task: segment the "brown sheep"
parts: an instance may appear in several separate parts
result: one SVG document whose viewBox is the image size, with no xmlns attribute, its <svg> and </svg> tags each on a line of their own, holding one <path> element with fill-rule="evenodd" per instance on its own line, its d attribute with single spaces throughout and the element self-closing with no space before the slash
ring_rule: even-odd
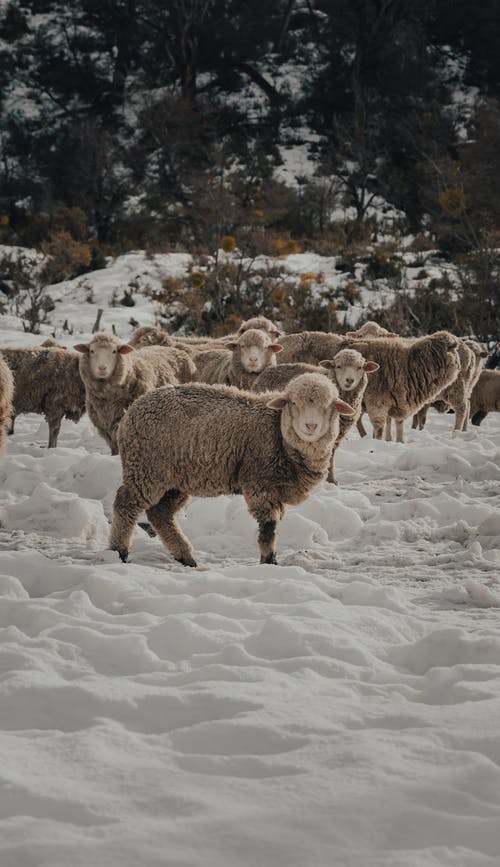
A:
<svg viewBox="0 0 500 867">
<path fill-rule="evenodd" d="M 370 379 L 364 397 L 364 404 L 373 426 L 373 438 L 382 439 L 385 427 L 395 420 L 398 442 L 404 442 L 404 420 L 414 414 L 425 404 L 433 401 L 438 394 L 456 379 L 460 369 L 458 350 L 458 339 L 448 332 L 440 331 L 434 334 L 409 341 L 397 338 L 385 338 L 362 340 L 356 339 L 355 346 L 365 358 L 377 362 L 381 369 Z"/>
<path fill-rule="evenodd" d="M 263 370 L 276 364 L 276 354 L 282 350 L 280 344 L 272 343 L 268 333 L 258 329 L 251 329 L 243 332 L 236 340 L 228 342 L 225 349 L 199 353 L 194 358 L 198 371 L 199 381 L 214 384 L 234 385 L 239 388 L 251 389 L 256 379 Z"/>
<path fill-rule="evenodd" d="M 365 339 L 382 337 L 391 338 L 395 338 L 399 336 L 398 333 L 390 332 L 385 328 L 374 321 L 370 320 L 358 329 L 353 331 L 346 332 L 346 337 L 350 339 L 355 339 L 360 338 Z"/>
<path fill-rule="evenodd" d="M 471 399 L 470 413 L 472 424 L 479 426 L 489 412 L 500 412 L 500 371 L 494 370 L 482 370 L 475 386 L 472 392 Z"/>
<path fill-rule="evenodd" d="M 166 352 L 161 345 L 135 350 L 129 344 L 121 344 L 117 338 L 104 332 L 94 334 L 89 344 L 76 344 L 75 349 L 81 353 L 79 364 L 80 375 L 85 386 L 86 406 L 89 417 L 101 435 L 110 446 L 112 455 L 118 453 L 116 434 L 118 425 L 127 408 L 139 397 L 160 386 L 170 384 L 179 384 Z"/>
<path fill-rule="evenodd" d="M 488 351 L 483 350 L 479 343 L 471 339 L 460 339 L 458 346 L 458 350 L 460 361 L 460 371 L 456 379 L 440 393 L 433 402 L 425 405 L 413 416 L 412 428 L 424 429 L 428 412 L 430 405 L 442 414 L 450 409 L 454 410 L 455 416 L 454 429 L 458 431 L 466 431 L 468 426 L 470 406 L 470 399 L 472 391 L 481 371 L 483 359 L 489 355 Z"/>
<path fill-rule="evenodd" d="M 0 351 L 14 375 L 15 389 L 14 393 L 12 422 L 10 433 L 14 432 L 14 421 L 18 415 L 26 413 L 36 413 L 44 415 L 49 427 L 49 435 L 48 448 L 56 447 L 62 419 L 65 417 L 76 423 L 85 413 L 85 389 L 79 374 L 79 355 L 66 349 L 41 347 L 4 347 Z"/>
<path fill-rule="evenodd" d="M 231 387 L 200 384 L 158 389 L 135 402 L 119 425 L 118 440 L 124 480 L 115 497 L 110 546 L 126 562 L 132 532 L 138 515 L 145 509 L 149 520 L 163 543 L 177 560 L 187 566 L 196 566 L 191 546 L 175 524 L 175 514 L 192 496 L 209 497 L 225 494 L 242 494 L 252 515 L 259 524 L 259 543 L 262 563 L 275 563 L 277 524 L 288 504 L 300 504 L 327 473 L 333 444 L 338 433 L 339 413 L 352 414 L 352 408 L 339 399 L 337 388 L 325 376 L 306 374 L 289 383 L 283 394 L 258 395 Z"/>
</svg>

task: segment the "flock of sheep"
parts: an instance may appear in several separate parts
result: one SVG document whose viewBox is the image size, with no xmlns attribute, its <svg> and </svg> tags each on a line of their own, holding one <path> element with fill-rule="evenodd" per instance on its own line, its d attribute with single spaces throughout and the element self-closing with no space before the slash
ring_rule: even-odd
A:
<svg viewBox="0 0 500 867">
<path fill-rule="evenodd" d="M 305 332 L 281 336 L 272 322 L 262 316 L 242 322 L 237 334 L 222 338 L 174 337 L 158 327 L 142 327 L 135 330 L 127 344 L 102 331 L 70 351 L 51 339 L 35 348 L 2 348 L 0 352 L 0 456 L 17 415 L 29 412 L 44 414 L 49 426 L 49 447 L 55 447 L 63 416 L 77 422 L 85 411 L 113 454 L 120 454 L 124 479 L 115 497 L 110 546 L 126 562 L 132 533 L 141 513 L 145 510 L 151 525 L 140 525 L 160 538 L 173 557 L 186 566 L 196 566 L 191 546 L 174 519 L 189 497 L 241 493 L 259 528 L 258 540 L 262 563 L 275 563 L 277 526 L 287 504 L 300 504 L 322 478 L 335 483 L 334 455 L 348 432 L 356 423 L 361 436 L 366 434 L 361 415 L 366 412 L 373 426 L 373 437 L 391 439 L 394 420 L 397 442 L 404 442 L 403 421 L 413 416 L 413 427 L 424 428 L 428 407 L 455 412 L 455 430 L 466 430 L 469 418 L 478 425 L 489 411 L 500 411 L 500 371 L 481 370 L 487 352 L 473 339 L 460 339 L 445 331 L 414 339 L 401 338 L 373 322 L 345 335 L 317 332 Z"/>
</svg>

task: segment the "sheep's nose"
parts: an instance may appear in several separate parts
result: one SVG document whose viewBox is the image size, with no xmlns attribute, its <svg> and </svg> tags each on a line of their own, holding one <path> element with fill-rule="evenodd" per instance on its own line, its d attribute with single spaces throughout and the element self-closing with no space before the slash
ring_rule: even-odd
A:
<svg viewBox="0 0 500 867">
<path fill-rule="evenodd" d="M 346 377 L 345 380 L 345 384 L 348 385 L 352 385 L 354 381 L 354 378 L 352 377 Z"/>
<path fill-rule="evenodd" d="M 251 356 L 249 360 L 251 362 L 249 363 L 256 364 L 258 362 L 258 358 L 255 356 Z"/>
<path fill-rule="evenodd" d="M 305 426 L 308 432 L 312 433 L 317 430 L 318 425 L 317 423 L 306 423 Z"/>
<path fill-rule="evenodd" d="M 98 366 L 98 370 L 101 374 L 102 373 L 106 372 L 107 369 L 105 365 L 100 365 Z"/>
</svg>

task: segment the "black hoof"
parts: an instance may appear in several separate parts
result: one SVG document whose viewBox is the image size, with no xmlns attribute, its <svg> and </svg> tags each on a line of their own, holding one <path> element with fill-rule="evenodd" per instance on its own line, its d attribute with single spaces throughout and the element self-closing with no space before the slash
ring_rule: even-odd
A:
<svg viewBox="0 0 500 867">
<path fill-rule="evenodd" d="M 274 552 L 272 552 L 265 557 L 263 556 L 265 555 L 261 555 L 260 563 L 263 564 L 268 564 L 277 565 L 277 563 L 276 556 Z"/>
<path fill-rule="evenodd" d="M 138 526 L 145 532 L 146 532 L 148 536 L 152 538 L 156 538 L 157 537 L 157 533 L 149 522 L 138 522 Z"/>
<path fill-rule="evenodd" d="M 121 561 L 125 563 L 128 561 L 128 550 L 126 549 L 117 549 L 117 551 L 119 555 Z"/>
<path fill-rule="evenodd" d="M 189 567 L 196 567 L 197 565 L 196 561 L 193 558 L 189 557 L 183 558 L 185 557 L 181 557 L 177 558 L 174 558 L 183 565 Z"/>
</svg>

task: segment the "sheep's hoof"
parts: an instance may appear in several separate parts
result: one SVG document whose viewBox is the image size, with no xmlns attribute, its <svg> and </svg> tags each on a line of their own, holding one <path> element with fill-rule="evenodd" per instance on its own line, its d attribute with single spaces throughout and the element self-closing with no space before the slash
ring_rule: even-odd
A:
<svg viewBox="0 0 500 867">
<path fill-rule="evenodd" d="M 156 538 L 157 534 L 153 527 L 152 526 L 149 522 L 138 522 L 138 526 L 152 538 Z"/>
<path fill-rule="evenodd" d="M 128 561 L 128 553 L 129 553 L 127 549 L 116 549 L 119 555 L 121 561 L 125 563 Z"/>
<path fill-rule="evenodd" d="M 195 560 L 191 557 L 177 557 L 179 558 L 174 558 L 183 565 L 189 567 L 197 567 L 197 564 Z"/>
<path fill-rule="evenodd" d="M 270 564 L 277 565 L 277 562 L 275 552 L 270 552 L 267 556 L 261 555 L 260 563 L 263 564 Z"/>
</svg>

